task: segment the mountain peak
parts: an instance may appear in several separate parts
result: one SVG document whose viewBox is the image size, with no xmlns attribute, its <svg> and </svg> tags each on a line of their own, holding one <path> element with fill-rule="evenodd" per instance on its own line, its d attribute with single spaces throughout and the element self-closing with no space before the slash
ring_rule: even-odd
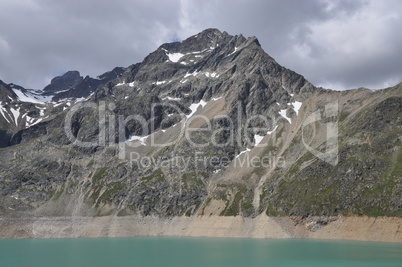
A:
<svg viewBox="0 0 402 267">
<path fill-rule="evenodd" d="M 204 35 L 207 36 L 221 36 L 223 33 L 219 30 L 215 28 L 209 28 L 207 29 L 206 29 L 198 33 L 197 35 L 204 36 Z"/>
<path fill-rule="evenodd" d="M 46 86 L 43 90 L 45 92 L 57 92 L 67 90 L 71 88 L 75 84 L 83 80 L 83 77 L 79 75 L 81 74 L 79 72 L 74 70 L 75 71 L 69 71 L 62 75 L 63 76 L 58 76 L 52 79 L 50 84 Z"/>
</svg>

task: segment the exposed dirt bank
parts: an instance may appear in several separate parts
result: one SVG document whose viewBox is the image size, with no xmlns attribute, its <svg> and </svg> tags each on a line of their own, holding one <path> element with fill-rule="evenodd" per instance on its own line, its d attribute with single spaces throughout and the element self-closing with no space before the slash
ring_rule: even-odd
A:
<svg viewBox="0 0 402 267">
<path fill-rule="evenodd" d="M 181 236 L 204 237 L 240 237 L 263 238 L 302 238 L 325 239 L 336 239 L 391 242 L 402 242 L 402 234 L 401 230 L 402 218 L 375 217 L 312 217 L 308 218 L 292 217 L 269 217 L 262 215 L 255 218 L 208 216 L 164 218 L 131 216 L 123 217 L 108 216 L 104 217 L 59 217 L 10 219 L 0 218 L 0 238 L 64 238 L 87 237 L 116 237 L 139 236 Z"/>
</svg>

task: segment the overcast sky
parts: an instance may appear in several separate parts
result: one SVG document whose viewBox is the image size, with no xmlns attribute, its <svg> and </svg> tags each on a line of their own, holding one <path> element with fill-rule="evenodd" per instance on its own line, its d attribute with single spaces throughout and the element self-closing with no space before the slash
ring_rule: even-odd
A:
<svg viewBox="0 0 402 267">
<path fill-rule="evenodd" d="M 264 50 L 282 65 L 303 75 L 315 85 L 335 89 L 345 89 L 361 87 L 380 88 L 390 86 L 402 81 L 402 1 L 396 0 L 349 1 L 299 0 L 290 1 L 244 0 L 165 0 L 161 1 L 139 0 L 98 0 L 94 1 L 76 0 L 0 0 L 0 78 L 6 82 L 19 84 L 25 87 L 42 89 L 54 77 L 60 75 L 69 70 L 79 70 L 82 75 L 96 76 L 117 66 L 126 66 L 139 62 L 163 43 L 184 39 L 207 28 L 217 28 L 232 35 L 257 36 Z"/>
</svg>

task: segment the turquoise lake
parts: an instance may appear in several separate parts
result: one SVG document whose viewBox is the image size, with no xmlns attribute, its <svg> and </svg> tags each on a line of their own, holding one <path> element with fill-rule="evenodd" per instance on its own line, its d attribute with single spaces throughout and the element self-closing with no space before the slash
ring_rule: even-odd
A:
<svg viewBox="0 0 402 267">
<path fill-rule="evenodd" d="M 310 266 L 402 266 L 402 244 L 346 241 L 307 240 L 293 239 L 288 240 L 268 239 L 206 238 L 179 238 L 157 237 L 134 237 L 130 238 L 91 238 L 69 239 L 36 239 L 14 240 L 0 240 L 0 266 L 28 266 L 33 267 L 58 266 L 178 266 Z"/>
</svg>

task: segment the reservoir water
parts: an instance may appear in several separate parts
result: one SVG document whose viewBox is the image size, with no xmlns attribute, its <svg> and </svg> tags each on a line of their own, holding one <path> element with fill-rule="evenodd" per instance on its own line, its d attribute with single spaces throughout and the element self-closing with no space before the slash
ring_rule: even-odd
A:
<svg viewBox="0 0 402 267">
<path fill-rule="evenodd" d="M 68 239 L 35 239 L 13 240 L 0 240 L 0 266 L 28 266 L 32 267 L 57 266 L 153 266 L 249 266 L 351 266 L 402 266 L 402 244 L 348 241 L 306 240 L 294 239 L 287 240 L 269 239 L 213 238 L 179 238 L 157 237 L 132 237 L 130 238 L 90 238 Z"/>
</svg>

